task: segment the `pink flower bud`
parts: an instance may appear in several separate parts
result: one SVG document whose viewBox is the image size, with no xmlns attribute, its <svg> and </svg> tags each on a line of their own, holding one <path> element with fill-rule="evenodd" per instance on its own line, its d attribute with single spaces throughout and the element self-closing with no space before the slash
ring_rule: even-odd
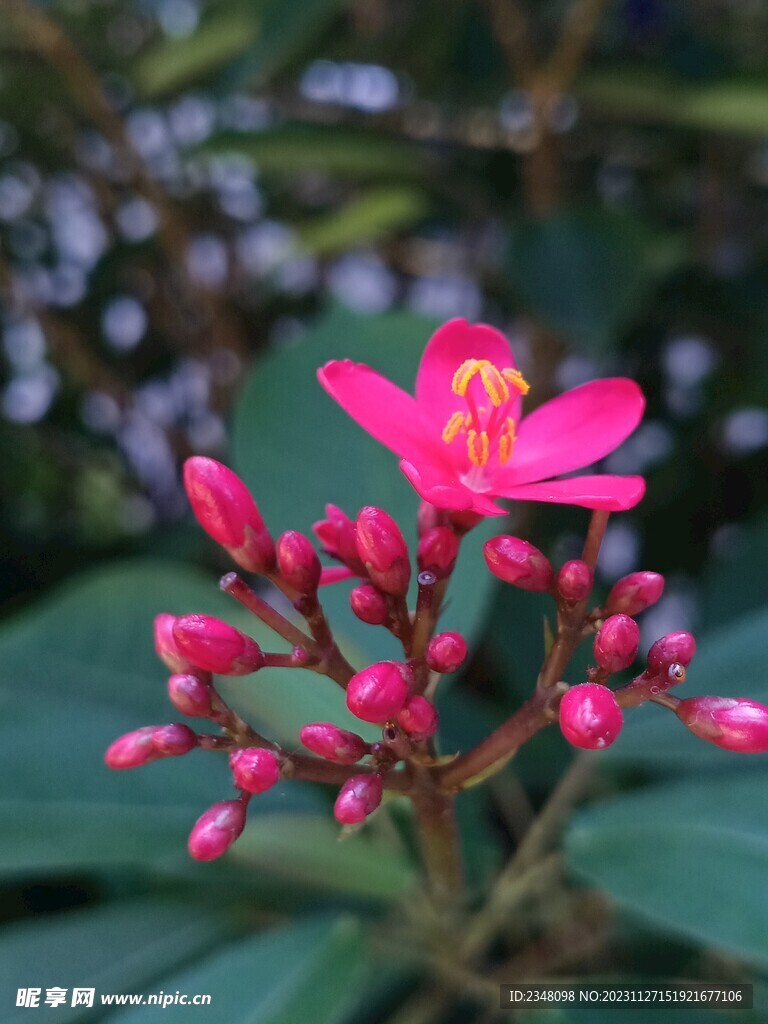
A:
<svg viewBox="0 0 768 1024">
<path fill-rule="evenodd" d="M 768 752 L 768 707 L 747 699 L 704 696 L 682 700 L 674 710 L 685 726 L 699 738 L 730 751 L 742 753 L 759 753 Z"/>
<path fill-rule="evenodd" d="M 186 673 L 195 668 L 191 661 L 182 654 L 173 636 L 173 628 L 176 621 L 176 616 L 166 613 L 161 613 L 154 619 L 154 637 L 155 649 L 159 657 L 172 672 L 179 673 Z"/>
<path fill-rule="evenodd" d="M 528 591 L 543 592 L 551 589 L 554 579 L 554 572 L 549 562 L 542 552 L 526 541 L 510 535 L 501 535 L 488 540 L 484 546 L 485 559 L 490 571 L 503 581 Z"/>
<path fill-rule="evenodd" d="M 218 543 L 224 547 L 235 561 L 250 572 L 267 573 L 273 569 L 275 560 L 274 544 L 250 492 L 241 479 L 228 468 L 215 460 L 198 456 L 186 460 L 184 467 L 184 485 L 194 513 L 203 529 Z"/>
<path fill-rule="evenodd" d="M 566 740 L 576 747 L 587 749 L 602 749 L 611 745 L 621 730 L 623 722 L 622 712 L 612 691 L 606 687 L 595 683 L 584 683 L 570 688 L 563 697 L 560 704 L 559 715 L 561 729 Z"/>
<path fill-rule="evenodd" d="M 118 770 L 128 769 L 142 766 L 158 759 L 161 755 L 154 743 L 155 726 L 148 726 L 133 731 L 121 736 L 110 745 L 105 753 L 105 762 L 110 768 Z"/>
<path fill-rule="evenodd" d="M 384 594 L 371 584 L 362 584 L 352 589 L 350 593 L 350 605 L 355 615 L 362 621 L 372 625 L 381 625 L 385 623 L 389 616 L 388 602 Z"/>
<path fill-rule="evenodd" d="M 633 616 L 638 614 L 657 602 L 662 595 L 665 583 L 664 577 L 660 574 L 649 571 L 640 571 L 628 575 L 619 580 L 611 590 L 605 607 L 609 613 L 619 612 Z"/>
<path fill-rule="evenodd" d="M 617 672 L 630 666 L 636 657 L 639 641 L 639 628 L 635 620 L 624 614 L 617 614 L 606 619 L 595 637 L 593 648 L 594 656 L 599 666 L 609 672 Z"/>
<path fill-rule="evenodd" d="M 372 582 L 385 593 L 403 597 L 407 592 L 411 571 L 408 551 L 403 535 L 394 520 L 383 510 L 373 507 L 364 507 L 358 515 L 356 525 L 356 538 L 358 555 L 364 564 Z"/>
<path fill-rule="evenodd" d="M 189 717 L 199 717 L 206 718 L 210 716 L 212 709 L 212 697 L 210 685 L 193 674 L 173 674 L 168 681 L 168 695 L 170 700 L 179 711 Z"/>
<path fill-rule="evenodd" d="M 287 531 L 279 538 L 277 546 L 277 560 L 280 573 L 285 581 L 302 595 L 312 594 L 316 592 L 321 577 L 321 565 L 317 554 L 310 540 L 298 531 Z"/>
<path fill-rule="evenodd" d="M 467 642 L 460 634 L 453 632 L 445 632 L 435 635 L 429 642 L 426 653 L 426 662 L 431 670 L 441 673 L 448 673 L 456 671 L 465 660 L 467 653 Z"/>
<path fill-rule="evenodd" d="M 695 654 L 696 648 L 695 638 L 690 633 L 683 631 L 678 631 L 666 635 L 655 642 L 649 650 L 647 662 L 647 670 L 650 675 L 665 674 L 669 666 L 674 663 L 680 664 L 686 669 Z"/>
<path fill-rule="evenodd" d="M 343 785 L 336 800 L 334 807 L 334 815 L 341 824 L 356 824 L 361 822 L 380 805 L 383 793 L 383 787 L 381 779 L 378 775 L 360 775 L 350 777 Z"/>
<path fill-rule="evenodd" d="M 180 723 L 154 727 L 152 737 L 155 748 L 161 756 L 182 756 L 198 746 L 198 736 L 187 726 Z"/>
<path fill-rule="evenodd" d="M 229 763 L 233 773 L 235 787 L 253 794 L 262 793 L 273 787 L 279 780 L 280 774 L 280 764 L 277 756 L 273 751 L 263 748 L 254 747 L 235 750 L 230 754 Z"/>
<path fill-rule="evenodd" d="M 561 568 L 557 577 L 557 590 L 559 594 L 565 601 L 574 603 L 585 600 L 591 592 L 593 584 L 593 572 L 584 561 L 577 559 L 565 563 Z"/>
<path fill-rule="evenodd" d="M 426 501 L 422 500 L 419 505 L 417 516 L 417 528 L 419 537 L 423 537 L 429 531 L 434 528 L 447 525 L 448 521 L 448 517 L 445 511 L 437 507 Z"/>
<path fill-rule="evenodd" d="M 372 665 L 353 676 L 348 685 L 346 693 L 346 705 L 352 713 L 361 720 L 372 723 L 382 723 L 394 718 L 399 710 L 403 707 L 408 695 L 408 670 L 405 665 L 392 661 L 384 661 Z"/>
<path fill-rule="evenodd" d="M 263 665 L 263 655 L 258 645 L 249 637 L 230 625 L 214 617 L 197 614 L 177 618 L 174 628 L 174 637 L 180 649 L 193 663 L 205 670 L 224 675 L 242 675 L 257 671 Z"/>
<path fill-rule="evenodd" d="M 339 508 L 332 504 L 327 504 L 325 509 L 327 518 L 318 522 L 313 525 L 313 531 L 320 541 L 326 553 L 344 563 L 357 575 L 364 575 L 364 568 L 357 551 L 355 523 Z"/>
<path fill-rule="evenodd" d="M 446 526 L 436 526 L 424 534 L 420 539 L 417 550 L 417 563 L 420 571 L 428 570 L 434 572 L 438 579 L 447 577 L 453 571 L 458 555 L 460 544 L 459 539 L 452 529 Z"/>
<path fill-rule="evenodd" d="M 246 806 L 240 799 L 217 802 L 202 814 L 193 828 L 188 841 L 188 849 L 193 858 L 200 861 L 210 861 L 222 856 L 239 837 L 244 829 L 246 816 Z"/>
<path fill-rule="evenodd" d="M 319 756 L 339 764 L 350 765 L 358 762 L 368 752 L 368 746 L 362 738 L 354 733 L 340 728 L 330 723 L 313 723 L 303 726 L 300 732 L 300 738 L 303 745 L 308 749 Z"/>
<path fill-rule="evenodd" d="M 403 708 L 398 712 L 397 720 L 402 729 L 414 740 L 419 741 L 427 739 L 436 732 L 439 722 L 439 716 L 433 704 L 423 696 L 415 695 L 407 699 Z"/>
</svg>

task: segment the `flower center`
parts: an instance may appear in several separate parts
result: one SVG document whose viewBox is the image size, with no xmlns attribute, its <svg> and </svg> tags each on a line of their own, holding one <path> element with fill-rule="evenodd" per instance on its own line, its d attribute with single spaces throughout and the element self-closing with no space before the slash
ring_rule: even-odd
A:
<svg viewBox="0 0 768 1024">
<path fill-rule="evenodd" d="M 452 379 L 452 392 L 465 400 L 466 408 L 452 414 L 442 431 L 442 440 L 449 445 L 461 435 L 466 437 L 468 459 L 477 467 L 484 467 L 493 453 L 497 454 L 500 464 L 505 464 L 511 457 L 516 439 L 515 420 L 507 414 L 516 392 L 524 396 L 531 389 L 519 370 L 508 368 L 499 369 L 487 359 L 467 359 L 459 366 Z M 476 396 L 482 398 L 483 391 L 490 401 L 490 405 L 477 405 Z M 474 387 L 477 394 L 473 393 L 472 381 L 480 381 Z"/>
</svg>

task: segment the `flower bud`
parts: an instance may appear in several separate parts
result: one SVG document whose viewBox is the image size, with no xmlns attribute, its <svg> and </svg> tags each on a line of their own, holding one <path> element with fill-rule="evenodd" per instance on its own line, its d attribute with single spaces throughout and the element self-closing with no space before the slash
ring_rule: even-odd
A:
<svg viewBox="0 0 768 1024">
<path fill-rule="evenodd" d="M 217 802 L 202 814 L 193 828 L 188 841 L 188 849 L 193 858 L 200 861 L 210 861 L 222 856 L 239 837 L 244 829 L 246 816 L 246 806 L 240 799 Z"/>
<path fill-rule="evenodd" d="M 368 752 L 368 746 L 362 738 L 354 733 L 340 728 L 330 723 L 313 723 L 303 726 L 300 732 L 300 738 L 303 745 L 309 750 L 321 757 L 339 764 L 350 765 L 358 762 Z"/>
<path fill-rule="evenodd" d="M 639 571 L 628 575 L 619 580 L 610 591 L 606 604 L 606 611 L 611 614 L 619 612 L 633 616 L 638 614 L 657 602 L 662 595 L 665 583 L 664 577 L 660 574 L 649 571 Z"/>
<path fill-rule="evenodd" d="M 407 699 L 404 707 L 397 713 L 397 721 L 401 728 L 408 734 L 410 738 L 416 741 L 426 740 L 436 732 L 439 722 L 439 716 L 433 704 L 423 696 L 415 695 Z"/>
<path fill-rule="evenodd" d="M 424 534 L 420 539 L 417 550 L 417 563 L 420 571 L 426 570 L 431 571 L 440 579 L 446 578 L 453 570 L 458 556 L 460 541 L 457 535 L 448 526 L 436 526 Z"/>
<path fill-rule="evenodd" d="M 315 523 L 312 528 L 327 554 L 339 560 L 350 568 L 357 575 L 365 575 L 364 568 L 357 551 L 355 523 L 339 508 L 332 504 L 327 504 L 325 508 L 327 518 Z"/>
<path fill-rule="evenodd" d="M 485 517 L 480 513 L 467 509 L 447 512 L 448 522 L 459 534 L 466 534 L 482 522 Z"/>
<path fill-rule="evenodd" d="M 584 683 L 570 688 L 562 698 L 559 709 L 559 717 L 561 729 L 566 740 L 576 747 L 587 749 L 602 749 L 611 745 L 621 730 L 623 722 L 622 712 L 612 691 L 606 687 L 595 683 Z"/>
<path fill-rule="evenodd" d="M 392 661 L 384 661 L 372 665 L 353 676 L 348 685 L 346 693 L 346 705 L 352 713 L 361 720 L 372 723 L 382 723 L 394 718 L 399 710 L 403 707 L 408 695 L 408 671 L 405 665 Z"/>
<path fill-rule="evenodd" d="M 212 709 L 212 696 L 210 686 L 198 677 L 191 674 L 173 674 L 168 681 L 168 697 L 177 710 L 189 717 L 199 717 L 206 718 L 210 716 Z"/>
<path fill-rule="evenodd" d="M 649 650 L 647 662 L 647 670 L 650 675 L 665 674 L 669 666 L 674 663 L 680 664 L 686 669 L 695 654 L 696 648 L 695 638 L 690 633 L 683 631 L 678 631 L 666 635 L 655 642 Z"/>
<path fill-rule="evenodd" d="M 316 592 L 321 577 L 321 565 L 317 554 L 310 540 L 298 531 L 287 531 L 279 538 L 277 546 L 277 559 L 279 571 L 285 582 L 303 595 L 312 594 Z"/>
<path fill-rule="evenodd" d="M 585 600 L 591 592 L 594 578 L 592 571 L 584 561 L 577 559 L 565 563 L 561 568 L 557 577 L 557 592 L 565 601 L 575 603 Z"/>
<path fill-rule="evenodd" d="M 617 614 L 606 619 L 595 637 L 593 648 L 594 656 L 599 666 L 609 672 L 617 672 L 630 666 L 636 657 L 639 641 L 639 628 L 635 620 L 624 614 Z"/>
<path fill-rule="evenodd" d="M 417 519 L 417 524 L 418 536 L 421 538 L 429 531 L 436 527 L 445 526 L 448 522 L 448 517 L 445 511 L 424 500 L 421 500 L 418 508 Z"/>
<path fill-rule="evenodd" d="M 154 619 L 154 639 L 156 654 L 173 673 L 187 673 L 196 667 L 180 651 L 173 635 L 173 628 L 176 621 L 176 616 L 166 613 L 161 613 Z"/>
<path fill-rule="evenodd" d="M 218 543 L 223 546 L 237 563 L 250 572 L 267 573 L 273 569 L 275 560 L 274 544 L 250 492 L 241 479 L 228 468 L 215 460 L 198 455 L 186 460 L 183 473 L 185 488 L 194 513 L 203 529 Z"/>
<path fill-rule="evenodd" d="M 549 562 L 542 552 L 526 541 L 510 535 L 501 535 L 488 540 L 484 546 L 485 559 L 489 569 L 493 574 L 505 582 L 529 591 L 542 592 L 549 590 L 553 584 L 554 572 Z"/>
<path fill-rule="evenodd" d="M 747 699 L 704 696 L 682 700 L 674 710 L 685 726 L 699 738 L 730 751 L 742 753 L 757 753 L 768 752 L 768 707 Z"/>
<path fill-rule="evenodd" d="M 357 551 L 374 585 L 386 593 L 402 597 L 407 593 L 411 570 L 408 551 L 403 535 L 394 520 L 385 512 L 378 508 L 369 506 L 362 509 L 358 515 L 356 525 L 356 535 Z"/>
<path fill-rule="evenodd" d="M 229 763 L 233 773 L 235 787 L 253 794 L 262 793 L 273 787 L 279 780 L 280 774 L 280 764 L 277 756 L 273 751 L 263 748 L 254 747 L 234 750 L 230 755 Z"/>
<path fill-rule="evenodd" d="M 350 605 L 355 615 L 362 621 L 372 625 L 383 625 L 389 617 L 389 609 L 387 600 L 384 594 L 371 584 L 362 584 L 352 589 L 350 593 Z"/>
<path fill-rule="evenodd" d="M 224 675 L 243 675 L 257 671 L 263 665 L 263 655 L 258 645 L 249 637 L 230 625 L 214 617 L 197 614 L 177 618 L 174 628 L 174 637 L 180 649 L 197 666 L 208 671 Z"/>
<path fill-rule="evenodd" d="M 107 765 L 112 769 L 121 770 L 142 766 L 158 759 L 161 755 L 154 743 L 155 726 L 147 726 L 122 735 L 108 747 L 104 758 Z"/>
<path fill-rule="evenodd" d="M 383 785 L 381 779 L 378 775 L 368 775 L 351 776 L 343 785 L 334 805 L 334 815 L 341 824 L 356 824 L 361 822 L 380 805 L 383 793 Z"/>
<path fill-rule="evenodd" d="M 182 756 L 198 746 L 198 738 L 194 731 L 181 722 L 167 725 L 155 727 L 152 736 L 154 746 L 160 756 Z"/>
<path fill-rule="evenodd" d="M 456 671 L 465 660 L 467 653 L 467 644 L 465 639 L 459 634 L 455 632 L 444 632 L 434 636 L 429 642 L 425 656 L 428 667 L 432 670 L 443 674 Z"/>
</svg>

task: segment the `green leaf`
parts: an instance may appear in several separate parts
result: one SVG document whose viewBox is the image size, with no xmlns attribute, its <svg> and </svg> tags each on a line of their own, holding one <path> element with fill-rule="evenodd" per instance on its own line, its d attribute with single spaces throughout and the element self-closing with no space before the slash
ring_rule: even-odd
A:
<svg viewBox="0 0 768 1024">
<path fill-rule="evenodd" d="M 153 98 L 173 92 L 211 74 L 245 52 L 254 42 L 258 33 L 258 24 L 252 9 L 231 9 L 202 23 L 194 33 L 186 37 L 175 39 L 163 39 L 142 54 L 135 67 L 135 79 L 139 91 L 144 97 Z"/>
<path fill-rule="evenodd" d="M 655 124 L 667 124 L 701 130 L 761 137 L 768 133 L 768 83 L 763 79 L 735 79 L 703 84 L 693 84 L 662 71 L 623 69 L 588 73 L 580 77 L 577 92 L 581 100 L 594 111 L 606 115 Z"/>
<path fill-rule="evenodd" d="M 576 815 L 566 836 L 566 851 L 570 868 L 607 892 L 621 904 L 656 923 L 709 945 L 723 948 L 760 963 L 768 963 L 768 932 L 764 926 L 768 909 L 768 891 L 765 885 L 765 866 L 768 855 L 768 803 L 765 799 L 765 774 L 758 772 L 743 772 L 704 780 L 659 786 L 598 805 Z"/>
<path fill-rule="evenodd" d="M 604 350 L 640 309 L 660 271 L 669 269 L 680 257 L 675 247 L 656 238 L 642 222 L 628 215 L 597 210 L 570 212 L 542 219 L 524 221 L 513 229 L 507 263 L 508 279 L 524 305 L 576 345 L 589 350 Z"/>
<path fill-rule="evenodd" d="M 291 176 L 308 171 L 365 180 L 383 178 L 407 178 L 420 176 L 424 169 L 424 161 L 420 150 L 408 143 L 378 136 L 371 133 L 332 126 L 288 125 L 253 133 L 226 134 L 214 136 L 196 151 L 204 155 L 208 153 L 241 153 L 253 160 L 261 175 Z"/>
<path fill-rule="evenodd" d="M 43 987 L 54 984 L 70 991 L 74 987 L 94 987 L 97 991 L 95 1008 L 63 1006 L 56 1008 L 56 1019 L 60 1021 L 89 1020 L 97 1015 L 99 994 L 105 992 L 140 992 L 147 989 L 158 977 L 177 968 L 192 957 L 209 952 L 234 926 L 225 914 L 168 900 L 149 900 L 141 899 L 41 917 L 8 926 L 0 930 L 0 971 L 5 979 L 4 992 L 11 992 L 20 987 Z M 0 1014 L 2 1024 L 19 1024 L 28 1017 L 28 1008 L 12 1008 L 7 1001 Z"/>
<path fill-rule="evenodd" d="M 174 1005 L 163 1008 L 162 1019 L 171 1022 L 193 1019 L 225 1021 L 229 1024 L 292 1024 L 311 1019 L 312 1024 L 343 1024 L 357 1001 L 368 958 L 366 936 L 360 924 L 352 918 L 321 919 L 295 923 L 234 944 L 185 972 L 164 979 L 156 988 L 168 993 L 211 994 L 211 1005 L 196 1007 Z M 157 1020 L 158 1006 L 146 1006 L 119 1011 L 108 1019 L 116 1024 L 151 1024 Z"/>
<path fill-rule="evenodd" d="M 233 849 L 232 860 L 248 867 L 266 868 L 270 873 L 307 884 L 355 895 L 377 898 L 391 898 L 401 894 L 413 881 L 413 869 L 400 850 L 390 848 L 370 835 L 370 828 L 341 839 L 341 829 L 328 812 L 322 818 L 306 815 L 274 814 L 260 819 L 258 827 L 246 831 Z"/>
<path fill-rule="evenodd" d="M 325 503 L 339 504 L 352 517 L 366 503 L 383 507 L 397 520 L 410 544 L 416 541 L 415 522 L 419 499 L 398 469 L 398 458 L 373 439 L 343 412 L 317 383 L 316 370 L 330 359 L 347 357 L 368 364 L 403 387 L 412 390 L 418 362 L 433 325 L 412 314 L 398 312 L 367 318 L 336 307 L 316 323 L 294 347 L 277 349 L 258 362 L 243 389 L 235 411 L 233 442 L 234 467 L 252 487 L 261 509 L 276 533 L 289 528 L 308 531 L 314 521 L 323 518 Z M 467 536 L 450 589 L 440 628 L 457 629 L 471 639 L 481 624 L 492 582 L 482 557 L 482 544 L 494 526 L 486 522 Z M 324 588 L 321 596 L 334 626 L 370 659 L 398 657 L 399 644 L 384 630 L 362 624 L 348 611 L 348 584 Z"/>
<path fill-rule="evenodd" d="M 282 0 L 270 0 L 263 11 L 262 30 L 253 47 L 237 62 L 230 79 L 230 87 L 257 86 L 266 82 L 304 52 L 312 42 L 329 24 L 342 6 L 341 0 L 304 0 L 300 3 L 287 3 Z"/>
<path fill-rule="evenodd" d="M 768 521 L 763 520 L 752 523 L 742 534 L 737 536 L 734 550 L 724 557 L 717 558 L 709 568 L 703 582 L 700 610 L 702 626 L 707 629 L 714 629 L 764 605 L 766 600 L 766 590 L 765 581 L 768 577 Z"/>
<path fill-rule="evenodd" d="M 746 697 L 768 704 L 768 652 L 764 643 L 768 627 L 768 608 L 763 608 L 711 632 L 701 643 L 688 671 L 686 680 L 678 689 L 678 697 L 717 695 L 731 697 Z M 653 705 L 644 705 L 627 713 L 621 735 L 605 756 L 612 762 L 630 762 L 640 764 L 653 771 L 698 771 L 703 768 L 722 770 L 745 764 L 745 755 L 726 751 L 693 736 L 670 711 Z M 757 757 L 749 761 L 765 772 L 768 762 L 763 758 Z"/>
<path fill-rule="evenodd" d="M 6 675 L 0 687 L 0 870 L 10 874 L 75 866 L 89 867 L 119 864 L 154 864 L 187 872 L 186 834 L 203 809 L 232 791 L 225 757 L 196 750 L 181 760 L 170 758 L 131 772 L 111 772 L 103 763 L 104 750 L 120 733 L 179 717 L 166 700 L 166 671 L 153 652 L 152 620 L 157 611 L 217 611 L 242 625 L 246 615 L 204 575 L 177 565 L 139 561 L 103 567 L 69 583 L 40 604 L 5 622 L 0 633 L 0 652 Z M 310 710 L 325 712 L 341 703 L 341 691 L 331 682 L 308 673 L 275 671 L 224 683 L 240 695 L 248 694 L 259 713 L 258 688 L 270 693 L 276 707 L 282 707 L 293 692 L 292 740 L 295 744 L 300 716 Z M 289 812 L 315 811 L 323 804 L 310 788 L 294 782 L 283 784 L 252 802 L 249 818 L 280 809 Z M 324 693 L 336 703 L 310 699 Z M 264 629 L 251 630 L 263 641 Z"/>
<path fill-rule="evenodd" d="M 407 187 L 390 187 L 371 190 L 345 206 L 341 206 L 297 228 L 299 240 L 303 249 L 314 255 L 325 255 L 348 248 L 376 241 L 423 218 L 427 211 L 428 204 L 426 195 L 420 190 Z"/>
</svg>

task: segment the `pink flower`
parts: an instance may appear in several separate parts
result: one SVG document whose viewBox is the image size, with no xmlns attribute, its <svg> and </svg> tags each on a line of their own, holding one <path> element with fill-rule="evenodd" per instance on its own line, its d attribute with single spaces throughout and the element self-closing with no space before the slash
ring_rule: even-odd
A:
<svg viewBox="0 0 768 1024">
<path fill-rule="evenodd" d="M 631 508 L 644 496 L 644 480 L 638 476 L 587 475 L 555 480 L 551 478 L 589 466 L 617 448 L 636 427 L 644 410 L 644 397 L 634 381 L 617 377 L 589 382 L 549 401 L 521 420 L 522 398 L 530 388 L 516 367 L 508 341 L 496 329 L 455 319 L 442 326 L 429 341 L 418 369 L 415 399 L 367 366 L 346 360 L 328 362 L 317 374 L 324 389 L 371 435 L 400 456 L 402 470 L 421 497 L 435 506 L 453 511 L 471 510 L 482 515 L 501 515 L 506 511 L 492 500 L 497 497 L 571 504 L 617 512 Z"/>
</svg>

